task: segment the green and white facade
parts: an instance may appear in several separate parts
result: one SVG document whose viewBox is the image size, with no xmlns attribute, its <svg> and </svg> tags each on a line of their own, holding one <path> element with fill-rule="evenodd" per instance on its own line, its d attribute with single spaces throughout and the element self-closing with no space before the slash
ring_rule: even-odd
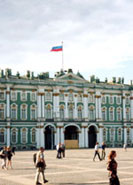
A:
<svg viewBox="0 0 133 185">
<path fill-rule="evenodd" d="M 0 76 L 0 146 L 15 146 L 19 149 L 29 149 L 38 148 L 42 146 L 48 149 L 53 149 L 56 144 L 60 142 L 63 143 L 67 140 L 78 140 L 78 148 L 89 148 L 94 147 L 95 142 L 97 141 L 101 144 L 104 140 L 109 147 L 118 147 L 123 146 L 123 143 L 127 143 L 129 146 L 133 146 L 133 86 L 131 85 L 124 84 L 124 80 L 119 78 L 118 82 L 114 77 L 112 82 L 108 82 L 107 79 L 103 82 L 93 76 L 89 81 L 84 79 L 80 73 L 74 74 L 70 68 L 67 72 L 61 71 L 56 74 L 54 78 L 50 78 L 48 74 L 46 73 L 41 74 L 36 77 L 28 71 L 27 76 L 22 77 L 18 72 L 16 76 L 11 74 L 11 70 L 7 69 L 5 73 L 1 69 Z"/>
</svg>

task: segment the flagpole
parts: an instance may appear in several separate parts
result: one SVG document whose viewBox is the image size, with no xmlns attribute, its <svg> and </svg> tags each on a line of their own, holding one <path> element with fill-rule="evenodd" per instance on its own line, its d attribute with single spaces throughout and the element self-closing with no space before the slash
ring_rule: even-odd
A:
<svg viewBox="0 0 133 185">
<path fill-rule="evenodd" d="M 63 40 L 62 42 L 62 70 L 64 70 L 64 62 L 63 49 Z"/>
</svg>

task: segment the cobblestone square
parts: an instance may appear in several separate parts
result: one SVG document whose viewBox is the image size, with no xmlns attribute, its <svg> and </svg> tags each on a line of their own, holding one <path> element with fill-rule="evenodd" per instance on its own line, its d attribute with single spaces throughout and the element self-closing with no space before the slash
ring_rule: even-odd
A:
<svg viewBox="0 0 133 185">
<path fill-rule="evenodd" d="M 100 184 L 107 185 L 108 183 L 108 173 L 106 169 L 107 157 L 109 151 L 113 149 L 108 148 L 106 151 L 106 161 L 99 161 L 97 157 L 94 163 L 93 161 L 94 149 L 84 149 L 70 150 L 66 150 L 66 157 L 62 159 L 56 159 L 56 150 L 49 150 L 45 151 L 45 157 L 47 168 L 45 173 L 46 177 L 49 181 L 48 184 L 54 185 L 102 185 Z M 36 170 L 33 163 L 33 154 L 38 151 L 18 151 L 13 158 L 13 169 L 5 170 L 0 169 L 0 185 L 35 185 L 34 179 Z M 118 163 L 118 174 L 121 184 L 122 185 L 133 185 L 133 149 L 129 148 L 125 151 L 121 148 L 115 148 L 117 155 L 116 159 Z"/>
</svg>

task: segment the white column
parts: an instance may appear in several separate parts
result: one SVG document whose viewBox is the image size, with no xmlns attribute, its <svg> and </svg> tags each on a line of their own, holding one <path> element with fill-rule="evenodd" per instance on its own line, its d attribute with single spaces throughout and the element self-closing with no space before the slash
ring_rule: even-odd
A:
<svg viewBox="0 0 133 185">
<path fill-rule="evenodd" d="M 79 133 L 79 148 L 82 148 L 82 134 L 80 130 Z"/>
<path fill-rule="evenodd" d="M 74 98 L 74 104 L 75 102 L 74 111 L 74 119 L 78 119 L 77 110 L 77 95 L 75 95 Z"/>
<path fill-rule="evenodd" d="M 59 119 L 60 115 L 59 114 L 59 89 L 54 89 L 53 98 L 53 105 L 54 115 L 55 119 Z"/>
<path fill-rule="evenodd" d="M 42 122 L 40 125 L 40 143 L 41 147 L 44 147 L 44 127 Z"/>
<path fill-rule="evenodd" d="M 103 124 L 101 122 L 99 125 L 99 144 L 101 147 L 103 140 Z"/>
<path fill-rule="evenodd" d="M 37 100 L 38 113 L 38 117 L 40 120 L 41 116 L 41 95 L 42 94 L 38 93 Z"/>
<path fill-rule="evenodd" d="M 36 136 L 37 148 L 38 150 L 40 147 L 40 135 L 39 131 L 40 127 L 39 129 L 39 123 L 37 123 L 36 132 Z"/>
<path fill-rule="evenodd" d="M 88 148 L 88 127 L 85 127 L 84 134 L 85 132 L 85 147 Z"/>
<path fill-rule="evenodd" d="M 57 137 L 57 133 L 58 132 L 54 131 L 54 145 L 56 146 L 58 144 Z"/>
<path fill-rule="evenodd" d="M 10 123 L 7 123 L 7 130 L 6 128 L 7 136 L 7 146 L 10 146 Z"/>
<path fill-rule="evenodd" d="M 81 134 L 82 138 L 81 136 L 82 139 L 81 144 L 82 142 L 82 147 L 86 147 L 84 145 L 84 127 L 82 125 L 81 130 Z"/>
<path fill-rule="evenodd" d="M 57 136 L 56 134 L 57 140 L 57 145 L 60 141 L 60 136 L 59 129 L 60 129 L 57 125 Z"/>
<path fill-rule="evenodd" d="M 44 95 L 43 93 L 41 97 L 42 101 L 41 100 L 42 104 L 42 118 L 46 117 L 45 116 L 44 111 L 45 113 L 45 109 L 43 108 L 45 108 L 44 101 Z"/>
<path fill-rule="evenodd" d="M 102 114 L 101 101 L 101 95 L 100 95 L 98 100 L 99 106 L 99 119 L 102 120 Z"/>
<path fill-rule="evenodd" d="M 96 116 L 96 120 L 97 120 L 99 115 L 98 110 L 99 112 L 98 108 L 99 110 L 98 103 L 98 96 L 96 94 L 95 99 L 95 104 Z"/>
<path fill-rule="evenodd" d="M 128 125 L 124 124 L 124 143 L 127 144 L 127 126 Z"/>
<path fill-rule="evenodd" d="M 123 92 L 122 100 L 123 102 L 122 101 L 123 107 L 123 121 L 126 121 L 126 116 L 125 103 L 125 93 Z"/>
<path fill-rule="evenodd" d="M 85 121 L 88 121 L 88 96 L 86 88 L 84 91 L 83 99 L 84 109 L 84 113 L 83 117 L 85 118 Z"/>
<path fill-rule="evenodd" d="M 60 128 L 61 132 L 61 143 L 64 143 L 64 128 L 62 127 Z"/>
<path fill-rule="evenodd" d="M 6 131 L 7 137 L 7 146 L 10 146 L 10 88 L 11 87 L 7 86 L 6 97 L 6 118 L 8 122 L 7 123 L 7 127 Z"/>
<path fill-rule="evenodd" d="M 65 95 L 65 119 L 68 119 L 68 95 Z"/>
<path fill-rule="evenodd" d="M 133 124 L 131 124 L 131 144 L 133 144 Z"/>
<path fill-rule="evenodd" d="M 10 87 L 8 85 L 6 93 L 6 114 L 7 112 L 6 116 L 9 120 L 10 116 Z"/>
<path fill-rule="evenodd" d="M 131 112 L 131 122 L 133 122 L 133 91 L 131 91 L 130 100 Z"/>
<path fill-rule="evenodd" d="M 100 143 L 100 134 L 98 130 L 97 133 L 97 142 Z"/>
</svg>

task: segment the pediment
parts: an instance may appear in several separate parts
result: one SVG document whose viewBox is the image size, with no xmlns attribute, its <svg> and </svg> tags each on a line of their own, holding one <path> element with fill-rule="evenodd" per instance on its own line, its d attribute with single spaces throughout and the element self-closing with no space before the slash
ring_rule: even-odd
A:
<svg viewBox="0 0 133 185">
<path fill-rule="evenodd" d="M 80 81 L 85 82 L 86 80 L 84 78 L 74 74 L 75 73 L 67 73 L 69 74 L 65 74 L 62 76 L 57 77 L 56 79 L 66 80 L 69 81 L 67 80 L 76 81 Z"/>
</svg>

